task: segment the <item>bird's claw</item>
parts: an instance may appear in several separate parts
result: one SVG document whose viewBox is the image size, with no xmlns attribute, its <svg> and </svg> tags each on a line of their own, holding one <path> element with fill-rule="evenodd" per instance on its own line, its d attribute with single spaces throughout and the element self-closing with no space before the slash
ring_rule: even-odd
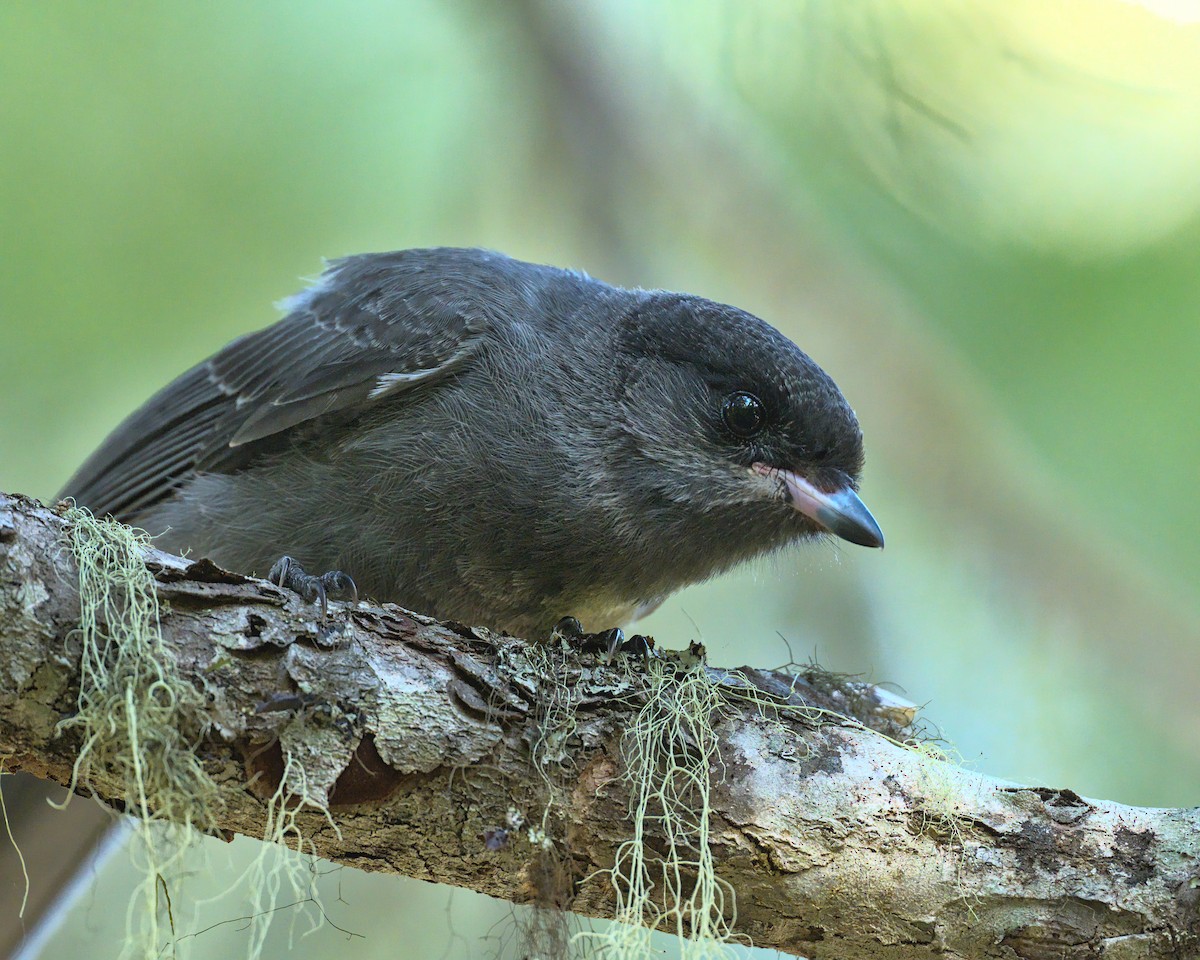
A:
<svg viewBox="0 0 1200 960">
<path fill-rule="evenodd" d="M 605 663 L 611 663 L 618 653 L 639 655 L 646 660 L 655 655 L 653 638 L 638 634 L 627 638 L 621 628 L 613 628 L 596 633 L 586 633 L 576 617 L 567 616 L 560 619 L 555 626 L 550 637 L 554 641 L 564 640 L 585 652 L 602 653 Z"/>
<path fill-rule="evenodd" d="M 556 624 L 551 633 L 551 641 L 556 642 L 563 640 L 574 642 L 585 636 L 580 620 L 572 616 L 563 616 Z"/>
<path fill-rule="evenodd" d="M 631 655 L 638 656 L 647 662 L 653 657 L 657 657 L 654 638 L 646 635 L 636 634 L 623 640 L 618 651 Z"/>
<path fill-rule="evenodd" d="M 328 594 L 348 596 L 354 604 L 358 602 L 358 593 L 356 584 L 349 575 L 339 570 L 332 570 L 320 575 L 309 575 L 297 560 L 289 556 L 282 556 L 270 569 L 267 579 L 281 587 L 292 590 L 298 594 L 308 603 L 320 601 L 322 621 L 328 618 Z"/>
</svg>

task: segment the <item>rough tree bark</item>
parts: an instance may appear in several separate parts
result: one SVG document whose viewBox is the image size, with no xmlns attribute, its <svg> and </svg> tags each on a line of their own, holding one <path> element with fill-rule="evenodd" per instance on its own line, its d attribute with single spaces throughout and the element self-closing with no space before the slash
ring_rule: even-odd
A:
<svg viewBox="0 0 1200 960">
<path fill-rule="evenodd" d="M 549 832 L 570 883 L 557 898 L 588 917 L 612 917 L 614 893 L 604 873 L 629 831 L 621 737 L 639 703 L 628 665 L 608 665 L 592 653 L 561 655 L 556 679 L 522 670 L 526 642 L 455 624 L 438 624 L 390 605 L 335 605 L 328 624 L 320 624 L 312 607 L 273 585 L 147 550 L 164 600 L 162 630 L 184 678 L 207 691 L 211 731 L 199 749 L 221 792 L 220 830 L 261 836 L 264 795 L 278 784 L 284 749 L 305 765 L 310 796 L 328 798 L 340 836 L 315 812 L 307 826 L 322 856 L 340 863 L 462 886 L 518 902 L 537 897 L 537 853 L 523 840 L 499 843 L 512 809 L 539 814 L 546 801 L 544 780 L 530 769 L 531 744 L 545 742 L 545 697 L 568 697 L 576 718 L 549 777 L 560 786 Z M 1080 797 L 1070 790 L 1022 786 L 981 776 L 922 756 L 893 742 L 898 713 L 868 687 L 824 693 L 791 674 L 746 670 L 739 675 L 709 670 L 728 695 L 716 724 L 720 761 L 712 766 L 711 844 L 719 874 L 737 893 L 736 931 L 763 946 L 813 958 L 1170 958 L 1184 960 L 1200 955 L 1200 810 L 1140 809 Z M 0 742 L 8 766 L 61 782 L 67 781 L 79 743 L 54 731 L 73 709 L 79 665 L 77 573 L 61 515 L 26 498 L 0 496 Z M 745 700 L 749 684 L 775 703 L 856 711 L 862 722 L 812 717 L 811 710 L 764 709 Z M 101 775 L 92 788 L 119 803 Z"/>
</svg>

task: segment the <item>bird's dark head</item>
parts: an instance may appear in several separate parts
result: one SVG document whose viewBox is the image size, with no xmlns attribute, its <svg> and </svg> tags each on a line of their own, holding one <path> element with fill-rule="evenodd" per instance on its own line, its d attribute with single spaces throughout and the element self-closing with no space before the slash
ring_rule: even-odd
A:
<svg viewBox="0 0 1200 960">
<path fill-rule="evenodd" d="M 830 533 L 859 545 L 882 547 L 883 534 L 856 492 L 864 458 L 861 431 L 854 413 L 831 378 L 791 341 L 756 317 L 735 308 L 692 296 L 656 292 L 645 294 L 623 320 L 618 334 L 619 428 L 625 436 L 624 448 L 648 469 L 637 469 L 642 483 L 651 483 L 662 513 L 691 518 L 676 526 L 726 539 L 730 562 L 804 537 Z"/>
</svg>

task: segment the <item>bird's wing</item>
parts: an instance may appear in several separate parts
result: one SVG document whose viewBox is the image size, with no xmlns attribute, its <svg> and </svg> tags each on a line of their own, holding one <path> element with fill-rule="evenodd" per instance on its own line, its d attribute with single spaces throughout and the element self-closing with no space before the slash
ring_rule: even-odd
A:
<svg viewBox="0 0 1200 960">
<path fill-rule="evenodd" d="M 386 397 L 433 383 L 460 367 L 470 357 L 487 327 L 493 304 L 482 278 L 422 270 L 375 255 L 337 261 L 315 286 L 288 303 L 292 311 L 275 325 L 238 339 L 169 385 L 128 418 L 82 466 L 63 492 L 99 514 L 134 520 L 139 512 L 170 495 L 192 472 L 233 470 L 251 458 L 254 446 L 316 417 L 339 411 L 347 416 Z"/>
</svg>

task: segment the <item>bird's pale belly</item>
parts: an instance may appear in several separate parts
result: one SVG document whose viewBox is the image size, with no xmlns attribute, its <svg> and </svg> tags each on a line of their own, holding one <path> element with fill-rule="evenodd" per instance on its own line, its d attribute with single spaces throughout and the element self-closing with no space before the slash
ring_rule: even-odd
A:
<svg viewBox="0 0 1200 960">
<path fill-rule="evenodd" d="M 575 609 L 564 610 L 562 614 L 576 617 L 587 632 L 596 632 L 615 627 L 624 627 L 650 614 L 661 605 L 665 597 L 631 603 L 612 597 L 607 598 L 593 598 L 584 604 L 574 604 Z"/>
</svg>

